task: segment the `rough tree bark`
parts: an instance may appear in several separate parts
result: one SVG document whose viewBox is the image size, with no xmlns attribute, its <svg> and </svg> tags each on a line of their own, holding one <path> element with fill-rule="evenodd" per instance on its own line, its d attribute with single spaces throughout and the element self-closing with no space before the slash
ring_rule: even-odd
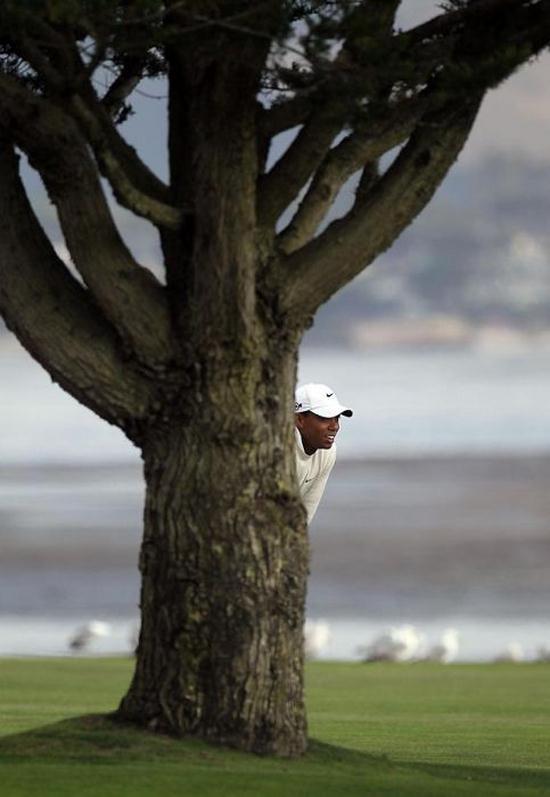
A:
<svg viewBox="0 0 550 797">
<path fill-rule="evenodd" d="M 292 411 L 299 341 L 318 307 L 383 251 L 426 205 L 465 143 L 485 91 L 550 42 L 550 0 L 481 0 L 457 4 L 431 22 L 407 32 L 393 30 L 398 0 L 341 2 L 340 29 L 335 30 L 334 4 L 270 1 L 257 7 L 231 0 L 102 4 L 96 20 L 90 3 L 81 16 L 74 2 L 34 3 L 32 12 L 0 1 L 0 313 L 27 349 L 69 393 L 106 420 L 120 427 L 142 452 L 146 489 L 143 542 L 140 556 L 142 625 L 134 677 L 116 715 L 151 729 L 193 735 L 256 752 L 295 756 L 307 747 L 303 689 L 303 630 L 308 558 L 306 519 L 294 479 Z M 112 118 L 145 71 L 160 60 L 169 84 L 169 184 L 152 174 L 122 137 Z M 98 177 L 107 178 L 118 201 L 156 226 L 162 240 L 166 285 L 140 266 L 121 240 Z M 56 210 L 79 279 L 63 265 L 35 216 L 19 176 L 16 150 L 22 151 L 43 180 Z M 310 39 L 339 36 L 343 47 L 334 59 L 320 54 L 305 71 L 277 63 L 271 44 L 293 33 L 285 14 L 309 28 Z M 347 177 L 362 174 L 351 212 L 318 234 L 318 229 Z M 271 137 L 294 125 L 302 125 L 294 143 L 269 172 L 264 167 Z M 257 100 L 267 77 L 292 96 L 266 109 Z M 93 83 L 94 71 L 104 62 L 117 76 L 102 98 Z M 285 231 L 277 231 L 278 217 L 303 192 L 303 201 Z M 399 145 L 402 151 L 386 172 L 378 170 L 377 158 Z M 308 10 L 330 15 L 317 30 Z"/>
<path fill-rule="evenodd" d="M 262 752 L 295 755 L 305 750 L 306 730 L 303 696 L 303 630 L 308 551 L 304 516 L 296 496 L 292 464 L 284 454 L 293 444 L 289 411 L 296 374 L 298 329 L 283 325 L 257 297 L 256 282 L 259 266 L 255 219 L 257 167 L 254 52 L 246 59 L 236 51 L 221 63 L 197 49 L 171 55 L 171 117 L 172 185 L 177 196 L 192 185 L 196 203 L 192 230 L 193 247 L 182 270 L 182 245 L 172 233 L 164 234 L 165 251 L 174 258 L 167 275 L 179 297 L 178 318 L 187 353 L 187 384 L 176 393 L 165 418 L 146 431 L 143 447 L 147 488 L 144 538 L 140 561 L 142 576 L 142 624 L 135 677 L 119 711 L 120 716 L 166 730 L 189 733 Z"/>
<path fill-rule="evenodd" d="M 140 560 L 143 581 L 141 602 L 142 622 L 135 677 L 119 711 L 120 716 L 166 731 L 189 733 L 260 752 L 296 755 L 306 749 L 302 641 L 308 550 L 304 516 L 294 490 L 292 467 L 282 453 L 290 447 L 292 430 L 286 409 L 277 397 L 291 394 L 295 378 L 296 352 L 267 349 L 249 362 L 224 356 L 201 364 L 191 385 L 179 394 L 169 423 L 149 429 L 143 451 L 147 489 L 144 536 Z M 211 339 L 214 348 L 219 347 L 214 334 Z"/>
</svg>

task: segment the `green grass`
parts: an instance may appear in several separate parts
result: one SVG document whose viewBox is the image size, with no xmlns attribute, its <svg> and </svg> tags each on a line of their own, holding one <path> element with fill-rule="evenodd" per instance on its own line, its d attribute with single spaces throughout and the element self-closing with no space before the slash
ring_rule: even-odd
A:
<svg viewBox="0 0 550 797">
<path fill-rule="evenodd" d="M 300 761 L 274 760 L 211 747 L 192 740 L 176 740 L 113 724 L 101 714 L 115 708 L 128 683 L 133 663 L 124 659 L 41 659 L 33 660 L 0 660 L 0 793 L 1 797 L 87 795 L 122 797 L 165 795 L 208 797 L 272 796 L 351 797 L 460 797 L 513 797 L 550 794 L 550 665 L 408 665 L 317 663 L 308 666 L 308 700 L 311 743 L 309 753 Z"/>
</svg>

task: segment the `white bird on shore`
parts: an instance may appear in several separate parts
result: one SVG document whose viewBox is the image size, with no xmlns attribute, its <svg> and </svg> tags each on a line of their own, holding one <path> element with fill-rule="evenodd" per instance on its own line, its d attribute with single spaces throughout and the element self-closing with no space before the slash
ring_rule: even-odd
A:
<svg viewBox="0 0 550 797">
<path fill-rule="evenodd" d="M 111 632 L 111 626 L 105 622 L 97 620 L 92 620 L 76 630 L 73 636 L 71 636 L 68 643 L 71 650 L 76 651 L 81 651 L 87 648 L 95 638 L 104 637 L 108 636 Z"/>
<path fill-rule="evenodd" d="M 385 661 L 403 662 L 413 660 L 424 639 L 412 625 L 403 625 L 398 627 L 393 627 L 374 639 L 371 643 L 360 650 L 366 662 Z"/>
<path fill-rule="evenodd" d="M 326 621 L 322 620 L 312 621 L 314 620 L 306 620 L 304 628 L 305 648 L 305 653 L 307 658 L 316 658 L 326 647 L 330 639 L 330 627 Z"/>
<path fill-rule="evenodd" d="M 509 644 L 494 660 L 494 662 L 502 663 L 506 662 L 515 663 L 521 662 L 526 658 L 522 646 L 518 643 L 514 643 Z"/>
<path fill-rule="evenodd" d="M 428 651 L 424 660 L 443 663 L 448 663 L 455 659 L 458 649 L 458 631 L 454 628 L 447 628 L 443 633 L 438 643 L 432 646 Z"/>
</svg>

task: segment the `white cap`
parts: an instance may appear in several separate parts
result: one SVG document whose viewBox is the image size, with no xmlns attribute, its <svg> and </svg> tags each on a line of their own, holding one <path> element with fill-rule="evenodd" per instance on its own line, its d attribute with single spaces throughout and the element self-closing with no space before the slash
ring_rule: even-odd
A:
<svg viewBox="0 0 550 797">
<path fill-rule="evenodd" d="M 297 388 L 295 396 L 295 412 L 300 413 L 308 411 L 325 418 L 330 418 L 342 415 L 350 417 L 354 414 L 350 408 L 341 405 L 337 397 L 332 389 L 326 385 L 314 383 L 308 383 Z"/>
</svg>

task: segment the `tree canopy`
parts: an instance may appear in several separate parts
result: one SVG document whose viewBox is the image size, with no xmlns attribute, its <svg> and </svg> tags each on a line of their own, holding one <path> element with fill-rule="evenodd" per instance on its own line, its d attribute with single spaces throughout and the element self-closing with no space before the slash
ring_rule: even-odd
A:
<svg viewBox="0 0 550 797">
<path fill-rule="evenodd" d="M 192 185 L 175 185 L 184 165 L 174 154 L 174 122 L 171 128 L 171 178 L 169 186 L 152 173 L 120 134 L 119 125 L 131 111 L 131 94 L 145 77 L 167 74 L 173 86 L 179 59 L 211 61 L 221 53 L 241 69 L 235 81 L 250 79 L 255 91 L 255 223 L 272 257 L 262 279 L 276 289 L 286 312 L 304 319 L 384 250 L 424 206 L 463 146 L 484 93 L 547 46 L 550 26 L 548 0 L 449 0 L 436 17 L 407 31 L 394 27 L 400 0 L 275 1 L 268 2 L 148 0 L 109 2 L 105 0 L 3 0 L 0 5 L 0 102 L 3 138 L 21 150 L 40 174 L 57 209 L 71 256 L 94 299 L 134 354 L 156 366 L 170 358 L 170 327 L 174 312 L 163 287 L 135 263 L 118 236 L 97 180 L 98 171 L 109 183 L 119 203 L 156 226 L 164 240 L 189 225 L 195 213 Z M 318 235 L 318 230 L 346 179 L 357 172 L 361 177 L 352 210 Z M 292 144 L 269 171 L 264 170 L 272 138 L 290 128 L 300 128 Z M 76 230 L 74 210 L 94 198 L 98 203 L 94 230 Z M 64 304 L 67 314 L 77 292 L 86 305 L 89 293 L 80 291 L 58 261 L 54 270 L 72 298 Z M 296 212 L 282 231 L 276 228 L 282 213 L 299 200 Z M 167 264 L 167 288 L 177 286 L 182 271 Z M 380 170 L 380 158 L 401 148 L 391 167 Z M 8 323 L 17 321 L 7 296 L 3 304 Z M 105 259 L 100 269 L 97 240 L 104 239 Z M 213 115 L 216 111 L 216 97 L 209 97 Z M 127 270 L 132 275 L 122 283 L 119 276 Z"/>
</svg>

